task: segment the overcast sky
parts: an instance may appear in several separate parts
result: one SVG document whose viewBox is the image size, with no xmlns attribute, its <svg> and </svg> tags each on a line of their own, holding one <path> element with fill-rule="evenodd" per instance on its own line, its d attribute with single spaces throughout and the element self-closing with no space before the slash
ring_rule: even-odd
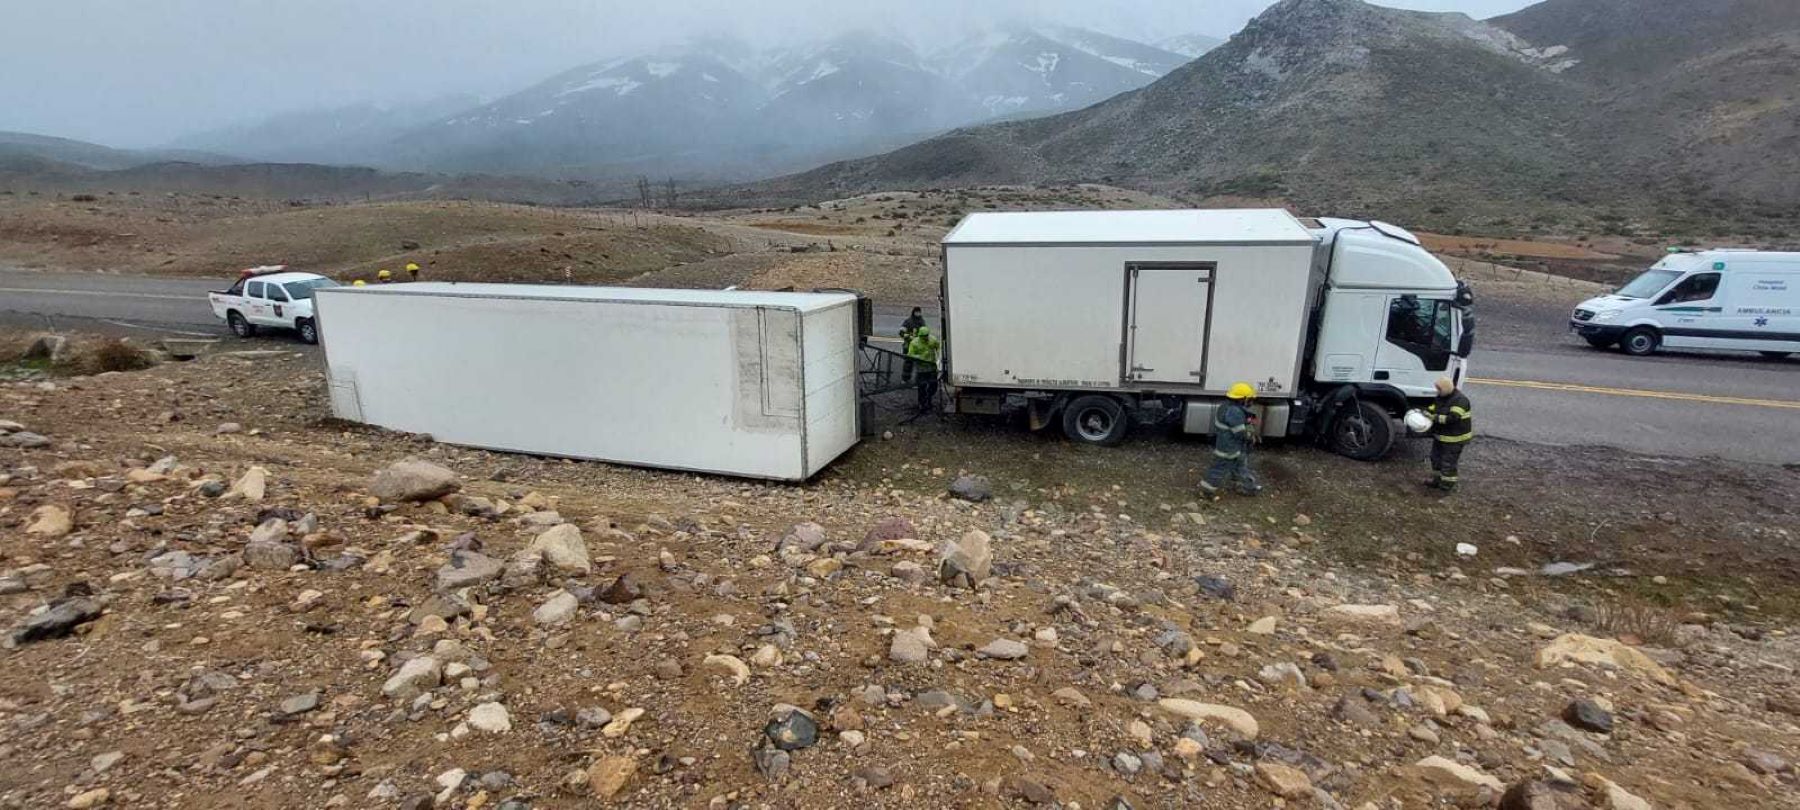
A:
<svg viewBox="0 0 1800 810">
<path fill-rule="evenodd" d="M 658 0 L 0 0 L 0 130 L 21 130 L 133 147 L 164 144 L 178 135 L 285 111 L 368 101 L 397 102 L 458 93 L 501 95 L 577 65 L 667 45 L 701 33 L 732 33 L 760 43 L 778 43 L 857 27 L 895 28 L 927 44 L 1002 19 L 1023 19 L 1085 26 L 1123 36 L 1151 40 L 1189 31 L 1227 37 L 1273 0 Z M 1385 6 L 1461 12 L 1482 18 L 1522 8 L 1533 0 L 1379 0 Z"/>
</svg>

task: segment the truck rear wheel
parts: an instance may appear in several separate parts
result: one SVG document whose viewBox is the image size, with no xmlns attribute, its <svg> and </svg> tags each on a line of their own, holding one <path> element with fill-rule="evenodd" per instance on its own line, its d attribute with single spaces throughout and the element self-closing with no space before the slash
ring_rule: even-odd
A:
<svg viewBox="0 0 1800 810">
<path fill-rule="evenodd" d="M 1334 421 L 1331 430 L 1331 442 L 1334 451 L 1347 457 L 1361 461 L 1373 461 L 1385 456 L 1391 447 L 1394 439 L 1394 424 L 1388 413 L 1378 405 L 1365 401 L 1357 401 L 1354 406 L 1346 407 Z"/>
<path fill-rule="evenodd" d="M 246 338 L 253 337 L 256 333 L 256 327 L 252 324 L 240 313 L 234 310 L 228 313 L 227 320 L 230 331 L 239 338 Z"/>
<path fill-rule="evenodd" d="M 1773 360 L 1783 360 L 1789 357 L 1793 353 L 1780 351 L 1762 351 L 1758 353 L 1764 357 Z"/>
<path fill-rule="evenodd" d="M 1656 352 L 1660 344 L 1660 338 L 1656 331 L 1647 327 L 1638 327 L 1630 330 L 1623 336 L 1620 342 L 1620 347 L 1626 354 L 1639 357 L 1651 355 Z"/>
<path fill-rule="evenodd" d="M 1124 440 L 1130 428 L 1130 419 L 1122 403 L 1111 397 L 1096 395 L 1085 395 L 1075 399 L 1064 408 L 1062 421 L 1065 435 L 1075 441 L 1103 446 L 1116 446 Z"/>
</svg>

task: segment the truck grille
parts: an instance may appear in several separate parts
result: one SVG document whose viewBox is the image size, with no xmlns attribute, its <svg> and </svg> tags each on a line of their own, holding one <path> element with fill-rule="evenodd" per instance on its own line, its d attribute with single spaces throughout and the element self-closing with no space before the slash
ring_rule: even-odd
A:
<svg viewBox="0 0 1800 810">
<path fill-rule="evenodd" d="M 1595 316 L 1594 312 L 1586 309 L 1578 308 L 1574 312 L 1574 319 L 1578 321 L 1589 321 Z"/>
</svg>

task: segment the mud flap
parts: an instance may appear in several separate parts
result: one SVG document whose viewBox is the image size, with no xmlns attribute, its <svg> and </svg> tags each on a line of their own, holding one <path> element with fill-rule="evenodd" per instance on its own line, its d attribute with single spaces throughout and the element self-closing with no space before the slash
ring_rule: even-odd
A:
<svg viewBox="0 0 1800 810">
<path fill-rule="evenodd" d="M 1033 397 L 1027 401 L 1030 429 L 1035 432 L 1051 426 L 1065 403 L 1064 398 L 1060 397 L 1050 398 L 1041 398 Z"/>
</svg>

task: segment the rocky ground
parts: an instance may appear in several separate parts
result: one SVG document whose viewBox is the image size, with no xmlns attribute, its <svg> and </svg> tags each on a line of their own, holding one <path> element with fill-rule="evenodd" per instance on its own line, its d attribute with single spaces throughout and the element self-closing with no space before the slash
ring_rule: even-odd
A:
<svg viewBox="0 0 1800 810">
<path fill-rule="evenodd" d="M 1665 561 L 1621 540 L 1614 563 L 1646 567 L 1575 588 L 1525 567 L 1543 524 L 1521 517 L 1516 536 L 1452 549 L 1446 525 L 1498 521 L 1501 506 L 1440 504 L 1382 526 L 1322 485 L 1339 462 L 1297 447 L 1270 456 L 1288 499 L 1203 506 L 1183 501 L 1172 483 L 1137 489 L 1142 455 L 1105 465 L 1024 436 L 996 456 L 997 428 L 909 424 L 867 444 L 810 486 L 781 486 L 486 453 L 330 421 L 313 355 L 271 350 L 101 376 L 14 381 L 0 391 L 0 580 L 0 807 L 811 807 L 868 806 L 1681 808 L 1793 806 L 1800 706 L 1789 623 L 1744 600 L 1682 602 L 1656 613 L 1627 598 Z M 1769 504 L 1694 496 L 1680 524 L 1723 543 L 1790 542 L 1791 513 Z M 1695 470 L 1760 488 L 1793 490 L 1789 471 Z M 1356 498 L 1418 501 L 1392 484 L 1412 466 L 1377 473 Z M 1525 475 L 1531 451 L 1499 450 L 1484 475 Z M 1545 501 L 1543 521 L 1567 521 L 1578 505 Z M 1388 553 L 1344 554 L 1386 536 Z"/>
</svg>

